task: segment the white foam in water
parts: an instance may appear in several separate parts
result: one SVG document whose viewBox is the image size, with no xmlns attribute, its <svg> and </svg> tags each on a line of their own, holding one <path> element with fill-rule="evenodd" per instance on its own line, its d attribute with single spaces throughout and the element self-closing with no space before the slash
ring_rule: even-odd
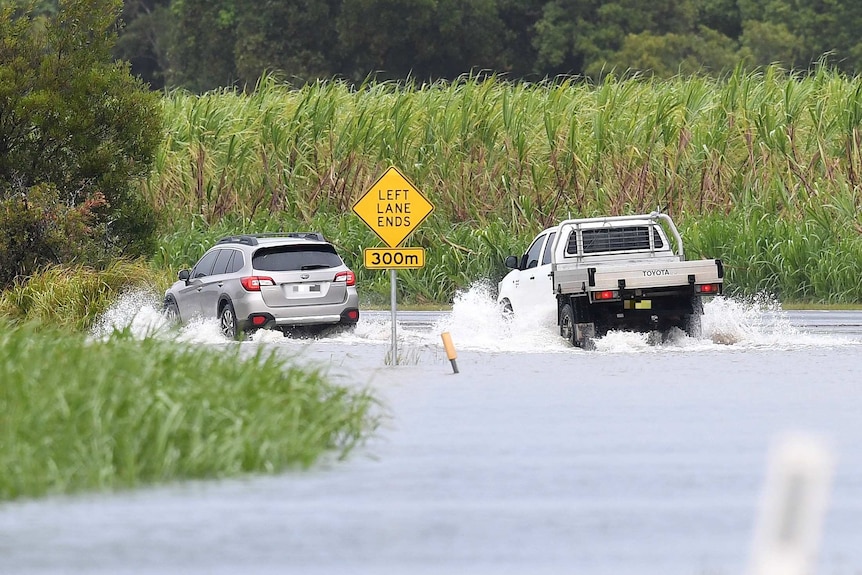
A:
<svg viewBox="0 0 862 575">
<path fill-rule="evenodd" d="M 702 324 L 704 337 L 716 344 L 731 345 L 742 347 L 765 347 L 781 349 L 803 346 L 846 345 L 849 341 L 825 335 L 808 333 L 792 325 L 780 304 L 773 296 L 759 295 L 752 298 L 733 299 L 724 297 L 717 297 L 705 303 Z"/>
<path fill-rule="evenodd" d="M 156 294 L 142 289 L 124 292 L 120 297 L 98 320 L 92 330 L 93 337 L 104 340 L 115 332 L 128 330 L 134 337 L 141 338 L 167 332 L 170 328 L 169 322 L 156 305 L 158 299 Z"/>
<path fill-rule="evenodd" d="M 141 339 L 148 337 L 155 337 L 191 343 L 224 343 L 228 340 L 220 333 L 218 322 L 214 319 L 207 320 L 196 319 L 179 328 L 171 323 L 164 315 L 158 294 L 144 289 L 136 289 L 123 293 L 120 297 L 98 320 L 91 332 L 92 336 L 98 339 L 106 339 L 116 332 L 128 331 L 132 336 Z"/>
<path fill-rule="evenodd" d="M 802 331 L 792 325 L 774 298 L 762 297 L 746 299 L 717 297 L 705 302 L 702 320 L 703 337 L 689 338 L 681 330 L 675 330 L 658 343 L 651 334 L 613 331 L 596 341 L 596 351 L 605 353 L 664 352 L 671 350 L 686 350 L 764 347 L 781 349 L 801 346 L 846 345 L 847 340 Z M 432 348 L 441 347 L 440 334 L 448 330 L 459 349 L 497 353 L 576 352 L 560 337 L 555 317 L 517 316 L 507 317 L 503 315 L 487 282 L 478 282 L 455 297 L 451 313 L 444 315 L 434 326 L 398 325 L 399 345 Z M 137 338 L 156 337 L 197 344 L 225 344 L 229 341 L 221 335 L 216 319 L 196 319 L 181 327 L 172 325 L 163 315 L 159 295 L 145 290 L 133 290 L 126 293 L 100 318 L 92 332 L 93 337 L 104 339 L 116 331 L 127 331 Z M 387 315 L 365 316 L 353 330 L 324 332 L 321 339 L 347 345 L 376 343 L 389 344 L 391 337 L 391 324 Z M 251 335 L 251 343 L 276 345 L 288 342 L 280 332 L 263 330 Z"/>
<path fill-rule="evenodd" d="M 507 317 L 502 314 L 490 287 L 487 283 L 476 283 L 468 290 L 457 294 L 454 300 L 451 314 L 439 322 L 432 330 L 437 339 L 443 331 L 448 331 L 459 348 L 481 350 L 495 352 L 552 352 L 567 351 L 568 347 L 565 342 L 559 335 L 556 319 L 551 315 L 545 317 L 512 315 Z"/>
<path fill-rule="evenodd" d="M 779 303 L 764 296 L 747 300 L 738 300 L 722 297 L 717 297 L 705 303 L 702 324 L 704 336 L 717 344 L 764 343 L 780 334 L 791 335 L 797 331 L 781 316 Z"/>
</svg>

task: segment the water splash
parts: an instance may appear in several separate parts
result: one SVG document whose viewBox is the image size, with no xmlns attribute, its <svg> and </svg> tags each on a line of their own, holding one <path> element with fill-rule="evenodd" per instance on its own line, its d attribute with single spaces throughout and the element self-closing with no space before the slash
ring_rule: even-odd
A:
<svg viewBox="0 0 862 575">
<path fill-rule="evenodd" d="M 702 320 L 703 334 L 701 338 L 690 338 L 677 329 L 659 339 L 653 334 L 613 331 L 596 341 L 596 351 L 606 353 L 630 353 L 722 349 L 768 348 L 783 349 L 807 345 L 846 345 L 849 341 L 821 334 L 809 334 L 794 326 L 775 298 L 764 296 L 749 298 L 732 298 L 720 296 L 705 302 Z M 399 346 L 416 349 L 436 349 L 440 347 L 440 333 L 448 330 L 459 349 L 498 353 L 570 353 L 574 350 L 560 337 L 554 316 L 505 316 L 497 305 L 493 288 L 486 282 L 479 282 L 455 296 L 451 312 L 439 315 L 433 324 L 398 325 Z M 133 290 L 124 294 L 98 321 L 92 331 L 93 337 L 104 339 L 116 331 L 126 331 L 139 338 L 156 337 L 194 344 L 225 344 L 230 342 L 221 334 L 216 319 L 196 319 L 180 327 L 171 324 L 163 314 L 158 294 L 143 290 Z M 363 315 L 358 325 L 352 330 L 331 329 L 323 332 L 318 339 L 343 345 L 389 344 L 391 337 L 391 324 L 387 314 Z M 251 344 L 282 345 L 295 342 L 290 338 L 284 338 L 280 332 L 262 330 L 249 337 Z"/>
<path fill-rule="evenodd" d="M 497 304 L 491 287 L 486 283 L 476 283 L 469 289 L 457 294 L 453 302 L 452 312 L 434 325 L 431 331 L 438 337 L 441 332 L 448 331 L 461 348 L 497 352 L 542 352 L 569 351 L 566 342 L 560 338 L 555 316 L 551 313 L 544 316 L 526 315 L 504 315 Z"/>
<path fill-rule="evenodd" d="M 704 336 L 718 344 L 733 344 L 744 343 L 765 344 L 776 343 L 789 337 L 799 335 L 799 331 L 792 326 L 782 310 L 779 302 L 773 297 L 764 294 L 749 298 L 732 299 L 725 297 L 717 297 L 705 303 L 702 324 Z"/>
<path fill-rule="evenodd" d="M 141 289 L 125 291 L 119 298 L 97 321 L 91 331 L 91 335 L 97 339 L 106 339 L 115 332 L 127 331 L 137 338 L 142 338 L 166 333 L 170 328 L 170 323 L 157 306 L 158 296 L 153 292 Z"/>
<path fill-rule="evenodd" d="M 132 289 L 122 294 L 118 299 L 97 321 L 91 331 L 91 336 L 97 339 L 106 339 L 116 332 L 127 332 L 137 339 L 153 337 L 191 343 L 209 344 L 224 343 L 228 341 L 221 333 L 216 319 L 195 319 L 180 327 L 173 324 L 162 312 L 161 299 L 157 293 L 142 289 Z"/>
</svg>

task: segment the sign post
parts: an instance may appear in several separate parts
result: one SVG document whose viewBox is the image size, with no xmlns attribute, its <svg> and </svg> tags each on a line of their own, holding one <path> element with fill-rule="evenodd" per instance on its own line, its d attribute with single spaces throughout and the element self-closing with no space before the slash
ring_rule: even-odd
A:
<svg viewBox="0 0 862 575">
<path fill-rule="evenodd" d="M 363 252 L 364 265 L 368 269 L 390 269 L 392 338 L 391 353 L 393 365 L 398 365 L 397 346 L 397 269 L 412 269 L 425 267 L 425 248 L 409 247 L 397 247 L 433 212 L 434 206 L 394 165 L 388 169 L 365 193 L 353 206 L 353 210 L 378 236 L 389 248 L 366 248 Z"/>
</svg>

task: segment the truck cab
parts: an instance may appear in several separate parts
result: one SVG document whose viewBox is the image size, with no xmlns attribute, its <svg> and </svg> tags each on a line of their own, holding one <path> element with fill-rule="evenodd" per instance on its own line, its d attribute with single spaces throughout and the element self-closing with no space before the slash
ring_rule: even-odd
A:
<svg viewBox="0 0 862 575">
<path fill-rule="evenodd" d="M 529 313 L 553 314 L 560 329 L 560 334 L 576 346 L 587 347 L 593 338 L 600 337 L 612 329 L 667 332 L 677 328 L 696 338 L 700 333 L 701 297 L 722 294 L 723 268 L 721 261 L 713 259 L 686 261 L 681 237 L 673 221 L 665 214 L 654 212 L 649 214 L 563 220 L 556 226 L 542 230 L 522 257 L 509 256 L 504 264 L 512 269 L 499 284 L 498 301 L 503 309 L 516 314 Z"/>
<path fill-rule="evenodd" d="M 553 313 L 556 307 L 551 277 L 553 259 L 552 254 L 558 231 L 558 226 L 545 229 L 537 235 L 523 255 L 506 257 L 505 266 L 511 269 L 498 286 L 498 302 L 506 313 L 527 313 L 538 314 Z"/>
</svg>

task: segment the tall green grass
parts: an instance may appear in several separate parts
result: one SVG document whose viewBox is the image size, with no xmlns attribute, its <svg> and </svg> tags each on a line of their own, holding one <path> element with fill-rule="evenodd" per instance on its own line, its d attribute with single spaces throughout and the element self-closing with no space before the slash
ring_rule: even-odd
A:
<svg viewBox="0 0 862 575">
<path fill-rule="evenodd" d="M 691 221 L 685 232 L 688 243 L 688 257 L 711 255 L 725 261 L 727 287 L 731 293 L 769 293 L 784 301 L 841 304 L 862 302 L 862 285 L 860 271 L 862 264 L 862 230 L 845 227 L 846 223 L 836 218 L 829 218 L 830 210 L 826 209 L 819 213 L 811 213 L 797 220 L 777 219 L 770 213 L 737 211 L 727 215 L 709 215 Z"/>
<path fill-rule="evenodd" d="M 0 434 L 0 500 L 84 490 L 125 488 L 143 484 L 186 479 L 225 477 L 248 472 L 273 472 L 292 467 L 306 467 L 328 453 L 342 457 L 364 442 L 380 421 L 378 404 L 367 391 L 330 385 L 319 370 L 303 367 L 260 351 L 252 357 L 243 357 L 238 347 L 216 349 L 187 347 L 153 339 L 136 340 L 119 334 L 106 341 L 85 341 L 81 336 L 25 325 L 0 328 L 0 407 L 3 417 Z"/>
<path fill-rule="evenodd" d="M 755 72 L 737 71 L 725 78 L 613 79 L 596 86 L 567 79 L 535 84 L 514 84 L 495 78 L 468 77 L 453 83 L 422 84 L 372 83 L 355 88 L 339 82 L 322 82 L 294 90 L 266 78 L 251 94 L 223 91 L 197 96 L 177 91 L 164 98 L 168 136 L 158 155 L 156 169 L 143 191 L 163 216 L 168 236 L 229 221 L 304 227 L 329 217 L 340 223 L 356 201 L 391 163 L 398 166 L 437 207 L 410 242 L 440 240 L 441 258 L 417 273 L 427 297 L 444 297 L 473 276 L 471 251 L 482 260 L 517 243 L 521 249 L 535 232 L 563 217 L 642 212 L 662 207 L 687 228 L 700 219 L 731 214 L 730 220 L 740 222 L 756 212 L 787 229 L 800 249 L 810 246 L 808 259 L 784 250 L 774 273 L 789 274 L 803 261 L 813 260 L 817 219 L 827 217 L 838 222 L 837 228 L 855 233 L 862 227 L 862 78 L 849 78 L 823 68 L 810 75 L 789 75 L 774 67 Z M 827 294 L 820 287 L 862 271 L 851 251 L 841 262 L 841 271 L 800 291 L 818 299 L 851 297 L 852 285 Z M 775 247 L 745 237 L 743 254 L 731 249 L 739 267 L 773 258 Z M 377 244 L 376 238 L 345 225 L 350 237 L 333 236 L 354 251 Z M 490 252 L 476 252 L 469 229 L 495 237 Z M 751 291 L 763 284 L 793 282 L 802 271 L 788 275 L 738 285 Z M 704 247 L 705 251 L 759 229 L 749 226 Z M 836 240 L 835 257 L 842 257 L 848 240 Z M 495 236 L 501 228 L 515 241 Z"/>
<path fill-rule="evenodd" d="M 169 285 L 169 273 L 162 269 L 154 268 L 149 262 L 139 261 L 115 260 L 102 271 L 84 266 L 58 266 L 50 267 L 0 293 L 0 316 L 15 322 L 40 322 L 47 325 L 82 331 L 89 330 L 98 319 L 118 298 L 121 293 L 132 288 L 156 291 Z"/>
</svg>

